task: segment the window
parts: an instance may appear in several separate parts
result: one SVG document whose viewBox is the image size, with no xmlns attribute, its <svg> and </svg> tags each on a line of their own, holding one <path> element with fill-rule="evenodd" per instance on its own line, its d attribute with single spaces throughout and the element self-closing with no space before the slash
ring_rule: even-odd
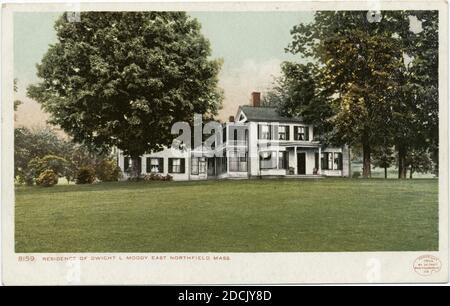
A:
<svg viewBox="0 0 450 306">
<path fill-rule="evenodd" d="M 205 174 L 206 172 L 206 158 L 204 157 L 200 157 L 199 160 L 199 173 L 201 174 Z"/>
<path fill-rule="evenodd" d="M 270 152 L 264 152 L 260 153 L 260 169 L 276 169 L 277 165 L 276 152 L 272 152 L 268 151 Z"/>
<path fill-rule="evenodd" d="M 327 165 L 329 170 L 333 170 L 333 153 L 328 153 L 328 165 Z"/>
<path fill-rule="evenodd" d="M 294 129 L 294 139 L 296 140 L 305 141 L 309 141 L 309 127 L 301 126 L 295 126 Z"/>
<path fill-rule="evenodd" d="M 191 174 L 194 175 L 198 175 L 199 173 L 199 159 L 197 157 L 193 157 L 191 160 Z"/>
<path fill-rule="evenodd" d="M 289 140 L 289 126 L 279 126 L 278 129 L 278 139 L 281 140 Z"/>
<path fill-rule="evenodd" d="M 162 173 L 164 172 L 163 167 L 164 159 L 162 158 L 151 158 L 151 157 L 146 159 L 146 172 L 149 173 Z"/>
<path fill-rule="evenodd" d="M 183 158 L 169 158 L 169 173 L 185 173 L 185 159 Z"/>
<path fill-rule="evenodd" d="M 264 124 L 266 125 L 259 125 L 259 127 L 258 131 L 259 135 L 258 139 L 264 139 L 268 140 L 272 138 L 270 137 L 271 133 L 271 126 Z"/>
<path fill-rule="evenodd" d="M 124 169 L 122 170 L 126 171 L 124 172 L 129 171 L 130 165 L 130 157 L 126 156 L 124 158 Z"/>
<path fill-rule="evenodd" d="M 194 175 L 202 174 L 206 173 L 206 158 L 204 157 L 192 157 L 191 162 L 191 174 Z"/>
<path fill-rule="evenodd" d="M 222 157 L 216 157 L 215 160 L 216 165 L 217 169 L 217 174 L 219 175 L 227 172 L 227 166 L 228 160 L 226 156 L 226 153 L 224 153 Z M 208 167 L 208 171 L 210 170 Z"/>
<path fill-rule="evenodd" d="M 286 152 L 282 151 L 278 152 L 278 168 L 281 169 L 287 169 L 287 156 Z"/>
<path fill-rule="evenodd" d="M 337 170 L 342 170 L 342 153 L 335 152 L 334 155 L 334 169 Z"/>
<path fill-rule="evenodd" d="M 247 153 L 240 153 L 236 151 L 231 153 L 233 154 L 229 157 L 229 168 L 231 172 L 246 172 L 247 170 Z"/>
</svg>

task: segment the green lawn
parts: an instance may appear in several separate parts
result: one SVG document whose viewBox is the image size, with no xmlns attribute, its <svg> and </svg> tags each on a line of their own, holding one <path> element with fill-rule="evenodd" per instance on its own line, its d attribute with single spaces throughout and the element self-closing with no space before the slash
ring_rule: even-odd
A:
<svg viewBox="0 0 450 306">
<path fill-rule="evenodd" d="M 429 251 L 438 249 L 438 181 L 433 179 L 420 180 L 342 179 L 330 179 L 308 180 L 281 179 L 275 180 L 207 181 L 199 182 L 104 183 L 92 185 L 63 185 L 50 188 L 32 187 L 16 187 L 16 252 L 261 252 L 362 251 Z"/>
</svg>

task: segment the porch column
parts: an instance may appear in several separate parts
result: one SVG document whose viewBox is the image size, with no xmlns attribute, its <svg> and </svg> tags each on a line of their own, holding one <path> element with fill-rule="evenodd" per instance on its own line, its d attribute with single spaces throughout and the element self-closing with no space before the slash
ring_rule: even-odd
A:
<svg viewBox="0 0 450 306">
<path fill-rule="evenodd" d="M 294 174 L 296 175 L 298 174 L 297 159 L 297 146 L 294 146 Z"/>
<path fill-rule="evenodd" d="M 277 147 L 276 156 L 276 168 L 278 171 L 279 167 L 279 162 L 278 164 L 279 158 L 279 147 Z"/>
<path fill-rule="evenodd" d="M 322 157 L 321 152 L 321 148 L 319 145 L 319 151 L 318 155 L 319 153 L 318 162 L 318 168 L 320 169 L 317 169 L 317 173 L 320 174 L 321 174 L 321 168 L 322 170 L 321 163 L 321 159 Z"/>
<path fill-rule="evenodd" d="M 141 156 L 141 173 L 139 174 L 146 174 L 146 160 L 147 160 L 145 156 Z"/>
</svg>

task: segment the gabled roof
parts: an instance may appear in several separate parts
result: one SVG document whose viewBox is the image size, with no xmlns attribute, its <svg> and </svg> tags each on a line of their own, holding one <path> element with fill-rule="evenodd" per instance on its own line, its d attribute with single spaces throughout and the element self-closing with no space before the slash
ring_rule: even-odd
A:
<svg viewBox="0 0 450 306">
<path fill-rule="evenodd" d="M 302 123 L 304 118 L 298 117 L 290 117 L 282 116 L 278 113 L 276 108 L 270 107 L 255 107 L 247 105 L 242 105 L 244 106 L 240 106 L 240 110 L 244 113 L 248 121 L 276 122 L 295 123 Z"/>
</svg>

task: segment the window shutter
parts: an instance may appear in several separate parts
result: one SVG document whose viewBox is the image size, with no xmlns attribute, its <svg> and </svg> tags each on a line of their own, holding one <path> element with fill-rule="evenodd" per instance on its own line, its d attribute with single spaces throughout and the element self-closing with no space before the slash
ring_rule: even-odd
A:
<svg viewBox="0 0 450 306">
<path fill-rule="evenodd" d="M 164 158 L 158 158 L 159 167 L 160 173 L 163 173 L 164 171 Z"/>
<path fill-rule="evenodd" d="M 285 127 L 286 131 L 286 140 L 288 140 L 289 142 L 290 138 L 290 126 L 289 125 Z"/>
<path fill-rule="evenodd" d="M 274 126 L 271 125 L 272 130 L 271 137 L 272 140 L 279 140 L 278 129 L 278 125 L 274 125 Z"/>
<path fill-rule="evenodd" d="M 148 157 L 146 159 L 146 173 L 150 173 L 151 171 L 151 159 L 152 158 Z"/>
<path fill-rule="evenodd" d="M 298 126 L 294 126 L 294 140 L 297 140 L 298 138 Z"/>
<path fill-rule="evenodd" d="M 168 167 L 169 167 L 168 171 L 169 173 L 173 173 L 173 170 L 172 172 L 173 168 L 172 166 L 173 162 L 173 160 L 174 159 L 170 158 L 168 160 Z"/>
<path fill-rule="evenodd" d="M 180 160 L 180 173 L 185 173 L 185 160 L 186 159 L 182 158 Z"/>
<path fill-rule="evenodd" d="M 262 129 L 261 124 L 258 124 L 258 139 L 261 139 L 262 130 L 261 132 Z"/>
<path fill-rule="evenodd" d="M 305 128 L 305 140 L 308 141 L 309 141 L 309 128 L 307 125 Z"/>
<path fill-rule="evenodd" d="M 130 158 L 128 157 L 124 157 L 124 169 L 122 170 L 126 171 L 127 171 L 127 170 L 129 167 L 130 162 Z"/>
</svg>

